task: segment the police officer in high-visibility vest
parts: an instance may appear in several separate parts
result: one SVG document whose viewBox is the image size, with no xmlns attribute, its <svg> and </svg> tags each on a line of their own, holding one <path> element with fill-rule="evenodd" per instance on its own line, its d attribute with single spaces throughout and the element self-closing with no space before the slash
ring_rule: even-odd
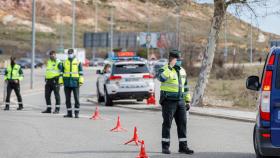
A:
<svg viewBox="0 0 280 158">
<path fill-rule="evenodd" d="M 82 64 L 75 58 L 74 51 L 73 49 L 69 49 L 68 52 L 68 59 L 65 60 L 62 67 L 63 76 L 63 80 L 62 78 L 58 79 L 61 84 L 64 83 L 64 88 L 66 100 L 67 113 L 68 114 L 63 117 L 67 117 L 69 118 L 73 117 L 72 111 L 71 100 L 71 92 L 73 92 L 75 101 L 75 106 L 74 110 L 75 118 L 79 118 L 80 103 L 79 100 L 79 90 L 80 86 L 84 83 L 83 73 Z"/>
<path fill-rule="evenodd" d="M 56 59 L 56 53 L 55 51 L 51 51 L 49 54 L 50 59 L 47 62 L 47 66 L 45 76 L 45 82 L 46 80 L 45 89 L 45 98 L 47 107 L 45 111 L 42 111 L 42 113 L 50 113 L 52 112 L 51 95 L 53 91 L 54 93 L 56 102 L 55 107 L 54 114 L 58 114 L 60 110 L 61 101 L 60 100 L 60 89 L 59 78 L 61 74 L 61 70 L 62 64 L 60 60 Z"/>
<path fill-rule="evenodd" d="M 186 115 L 186 110 L 189 110 L 190 106 L 191 97 L 189 91 L 187 83 L 187 78 L 186 73 L 184 69 L 181 65 L 181 52 L 177 50 L 172 50 L 169 54 L 169 63 L 160 69 L 157 78 L 161 82 L 160 91 L 161 89 L 160 98 L 160 103 L 162 107 L 162 115 L 163 119 L 162 130 L 162 153 L 167 154 L 171 153 L 169 149 L 170 143 L 170 131 L 173 118 L 174 118 L 177 126 L 177 130 L 179 141 L 179 153 L 192 154 L 195 152 L 189 149 L 187 142 L 186 126 L 187 122 Z"/>
<path fill-rule="evenodd" d="M 11 60 L 10 64 L 5 70 L 5 78 L 4 76 L 5 81 L 7 84 L 7 92 L 6 101 L 6 105 L 4 109 L 5 110 L 9 110 L 10 108 L 10 98 L 12 90 L 14 90 L 18 101 L 18 106 L 17 110 L 22 110 L 23 108 L 22 97 L 20 93 L 20 82 L 23 78 L 23 72 L 20 65 L 16 64 L 15 60 L 17 59 L 15 57 L 11 57 L 10 60 Z"/>
</svg>

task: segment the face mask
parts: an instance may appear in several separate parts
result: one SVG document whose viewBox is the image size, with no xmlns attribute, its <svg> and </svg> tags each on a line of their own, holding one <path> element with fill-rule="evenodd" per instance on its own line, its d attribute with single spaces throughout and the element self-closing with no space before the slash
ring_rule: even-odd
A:
<svg viewBox="0 0 280 158">
<path fill-rule="evenodd" d="M 67 56 L 71 59 L 75 58 L 74 57 L 74 54 L 70 54 Z"/>
<path fill-rule="evenodd" d="M 174 65 L 181 67 L 182 65 L 182 61 L 181 60 L 177 60 L 176 64 Z"/>
<path fill-rule="evenodd" d="M 51 55 L 50 58 L 51 60 L 55 60 L 57 58 L 55 56 Z"/>
</svg>

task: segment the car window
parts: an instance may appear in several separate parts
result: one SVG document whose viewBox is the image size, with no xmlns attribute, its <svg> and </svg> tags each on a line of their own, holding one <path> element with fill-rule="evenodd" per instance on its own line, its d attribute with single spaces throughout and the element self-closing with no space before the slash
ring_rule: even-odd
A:
<svg viewBox="0 0 280 158">
<path fill-rule="evenodd" d="M 144 64 L 128 64 L 126 65 L 114 65 L 113 68 L 113 74 L 125 74 L 140 73 L 149 73 L 148 67 Z"/>
</svg>

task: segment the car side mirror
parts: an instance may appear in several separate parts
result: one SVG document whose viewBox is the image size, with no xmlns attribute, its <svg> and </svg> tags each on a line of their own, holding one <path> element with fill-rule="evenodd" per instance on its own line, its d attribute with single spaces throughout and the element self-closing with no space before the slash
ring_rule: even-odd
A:
<svg viewBox="0 0 280 158">
<path fill-rule="evenodd" d="M 101 70 L 96 70 L 96 74 L 102 74 Z"/>
<path fill-rule="evenodd" d="M 257 76 L 251 76 L 247 78 L 246 84 L 246 88 L 250 90 L 259 91 L 259 90 L 261 86 L 259 81 L 259 77 Z"/>
</svg>

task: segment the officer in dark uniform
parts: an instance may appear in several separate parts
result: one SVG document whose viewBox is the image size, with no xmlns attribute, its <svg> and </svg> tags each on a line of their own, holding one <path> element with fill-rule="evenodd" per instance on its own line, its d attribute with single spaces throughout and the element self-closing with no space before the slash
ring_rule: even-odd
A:
<svg viewBox="0 0 280 158">
<path fill-rule="evenodd" d="M 80 103 L 79 98 L 79 91 L 80 87 L 84 82 L 83 72 L 82 65 L 75 56 L 74 54 L 74 50 L 73 49 L 69 49 L 68 52 L 68 59 L 65 60 L 62 66 L 63 78 L 61 77 L 59 78 L 59 82 L 60 84 L 64 84 L 64 89 L 66 101 L 67 113 L 64 117 L 68 118 L 72 118 L 73 117 L 71 101 L 71 94 L 73 91 L 75 103 L 74 113 L 75 115 L 75 118 L 79 118 Z"/>
<path fill-rule="evenodd" d="M 161 68 L 157 77 L 161 83 L 161 90 L 160 103 L 162 106 L 162 115 L 163 119 L 162 130 L 162 153 L 167 154 L 171 153 L 169 149 L 170 143 L 170 131 L 173 118 L 175 118 L 175 123 L 176 121 L 179 143 L 179 153 L 192 154 L 195 152 L 188 148 L 186 130 L 187 119 L 186 118 L 186 110 L 189 110 L 190 106 L 191 97 L 189 91 L 187 83 L 187 78 L 185 70 L 181 66 L 181 52 L 176 50 L 172 50 L 169 55 L 169 63 Z"/>
<path fill-rule="evenodd" d="M 12 90 L 14 90 L 18 101 L 18 106 L 17 110 L 22 110 L 23 108 L 22 98 L 20 92 L 20 82 L 23 78 L 23 72 L 20 66 L 21 65 L 16 64 L 15 60 L 17 59 L 15 57 L 11 57 L 10 59 L 11 61 L 10 65 L 5 69 L 5 76 L 4 78 L 7 84 L 7 92 L 6 101 L 6 105 L 4 110 L 9 110 L 10 104 L 10 98 Z"/>
<path fill-rule="evenodd" d="M 47 63 L 47 65 L 45 77 L 46 84 L 45 85 L 45 98 L 47 106 L 46 110 L 41 113 L 50 113 L 52 112 L 51 97 L 52 92 L 54 92 L 56 103 L 55 109 L 53 113 L 56 114 L 58 114 L 60 110 L 60 103 L 61 105 L 60 96 L 60 89 L 59 78 L 61 74 L 62 64 L 60 60 L 56 59 L 56 53 L 55 51 L 51 51 L 49 54 L 50 58 Z"/>
</svg>

